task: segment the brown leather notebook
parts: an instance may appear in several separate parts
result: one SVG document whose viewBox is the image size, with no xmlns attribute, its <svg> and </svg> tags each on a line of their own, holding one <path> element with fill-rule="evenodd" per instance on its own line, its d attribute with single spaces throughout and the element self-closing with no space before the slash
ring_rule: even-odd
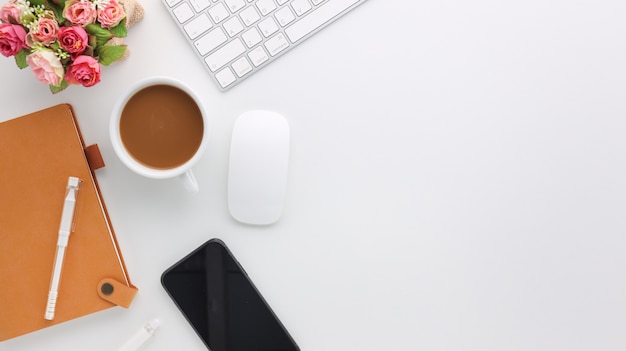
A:
<svg viewBox="0 0 626 351">
<path fill-rule="evenodd" d="M 15 337 L 118 305 L 128 308 L 137 290 L 131 283 L 104 203 L 93 171 L 104 165 L 96 145 L 86 148 L 72 109 L 69 104 L 63 104 L 0 123 L 0 341 Z M 44 319 L 57 247 L 57 240 L 69 176 L 81 178 L 76 205 L 73 230 L 70 235 L 63 263 L 54 320 Z"/>
</svg>

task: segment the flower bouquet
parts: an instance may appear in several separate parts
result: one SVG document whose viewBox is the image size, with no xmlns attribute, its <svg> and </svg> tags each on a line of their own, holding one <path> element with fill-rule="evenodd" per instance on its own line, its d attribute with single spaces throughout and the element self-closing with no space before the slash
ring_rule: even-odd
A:
<svg viewBox="0 0 626 351">
<path fill-rule="evenodd" d="M 120 38 L 126 37 L 128 24 L 127 12 L 120 0 L 9 0 L 0 9 L 0 53 L 6 57 L 14 57 L 17 65 L 21 69 L 30 67 L 38 80 L 48 85 L 54 94 L 73 84 L 79 84 L 85 87 L 90 87 L 100 82 L 101 65 L 107 66 L 125 57 L 127 48 Z M 141 7 L 133 0 L 129 0 L 136 6 Z M 134 21 L 138 20 L 137 15 L 133 13 Z M 143 16 L 143 8 L 139 16 Z"/>
</svg>

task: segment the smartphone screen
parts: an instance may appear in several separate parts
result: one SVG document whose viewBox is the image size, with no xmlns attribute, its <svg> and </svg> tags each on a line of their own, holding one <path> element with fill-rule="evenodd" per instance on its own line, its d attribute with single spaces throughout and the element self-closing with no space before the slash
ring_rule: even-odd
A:
<svg viewBox="0 0 626 351">
<path fill-rule="evenodd" d="M 224 243 L 218 239 L 212 239 L 205 243 L 164 272 L 161 279 L 163 286 L 195 331 L 211 351 L 259 351 L 263 350 L 298 351 L 299 348 Z"/>
</svg>

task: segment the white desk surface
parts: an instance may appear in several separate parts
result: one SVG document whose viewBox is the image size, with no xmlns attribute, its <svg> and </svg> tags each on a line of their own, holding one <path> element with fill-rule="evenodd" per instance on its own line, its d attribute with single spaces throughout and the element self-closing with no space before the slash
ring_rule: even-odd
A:
<svg viewBox="0 0 626 351">
<path fill-rule="evenodd" d="M 360 350 L 626 350 L 626 75 L 626 4 L 623 0 L 506 2 L 493 0 L 401 1 L 370 0 L 227 93 L 218 91 L 158 0 L 144 0 L 146 18 L 130 30 L 128 41 L 132 53 L 128 61 L 103 68 L 102 83 L 90 89 L 74 86 L 55 96 L 27 70 L 19 71 L 12 60 L 0 57 L 2 121 L 65 101 L 74 105 L 86 142 L 99 144 L 108 166 L 97 173 L 131 277 L 140 290 L 130 310 L 115 308 L 1 343 L 0 350 L 75 350 L 114 351 L 145 322 L 157 316 L 163 323 L 145 351 L 198 350 L 206 349 L 160 286 L 160 275 L 166 268 L 212 236 L 225 240 L 302 349 L 307 351 Z M 114 154 L 108 136 L 109 112 L 122 89 L 140 78 L 164 74 L 189 83 L 202 97 L 210 113 L 210 146 L 195 170 L 202 192 L 189 195 L 176 180 L 148 180 L 129 171 Z M 228 215 L 226 187 L 230 136 L 236 117 L 246 110 L 262 108 L 280 112 L 289 119 L 292 137 L 286 208 L 279 223 L 265 228 L 238 224 Z"/>
</svg>

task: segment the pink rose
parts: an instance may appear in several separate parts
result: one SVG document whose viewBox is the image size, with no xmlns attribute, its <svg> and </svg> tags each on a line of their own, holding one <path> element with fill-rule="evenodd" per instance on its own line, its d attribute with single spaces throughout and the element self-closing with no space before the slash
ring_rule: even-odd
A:
<svg viewBox="0 0 626 351">
<path fill-rule="evenodd" d="M 29 34 L 32 40 L 36 41 L 35 42 L 43 44 L 47 46 L 51 43 L 55 41 L 57 37 L 57 33 L 59 30 L 59 26 L 56 20 L 48 18 L 40 18 L 37 22 L 34 30 L 32 30 Z"/>
<path fill-rule="evenodd" d="M 48 85 L 59 86 L 63 78 L 64 70 L 60 60 L 53 51 L 46 49 L 39 49 L 26 57 L 26 61 L 34 73 L 38 80 Z"/>
<path fill-rule="evenodd" d="M 97 19 L 103 27 L 108 28 L 112 28 L 119 24 L 126 15 L 122 6 L 115 0 L 109 0 L 111 1 L 105 2 L 104 6 L 99 7 L 97 13 Z"/>
<path fill-rule="evenodd" d="M 76 58 L 72 64 L 68 68 L 65 78 L 66 81 L 71 84 L 80 84 L 86 87 L 90 87 L 96 84 L 100 81 L 100 64 L 92 57 L 83 55 Z"/>
<path fill-rule="evenodd" d="M 0 9 L 0 20 L 4 22 L 19 23 L 21 19 L 21 12 L 20 8 L 14 1 L 10 1 L 2 6 Z"/>
<path fill-rule="evenodd" d="M 28 48 L 25 42 L 26 32 L 22 26 L 8 23 L 2 23 L 0 26 L 0 53 L 6 57 L 14 56 L 18 53 L 24 48 Z"/>
<path fill-rule="evenodd" d="M 71 54 L 73 58 L 74 58 L 83 53 L 83 52 L 87 46 L 88 40 L 88 36 L 85 30 L 81 27 L 75 26 L 69 27 L 63 27 L 59 30 L 58 37 L 61 47 L 66 51 Z"/>
<path fill-rule="evenodd" d="M 95 7 L 89 1 L 75 0 L 68 0 L 65 4 L 63 15 L 67 20 L 76 25 L 83 26 L 83 27 L 89 24 L 94 23 L 97 15 Z"/>
</svg>

